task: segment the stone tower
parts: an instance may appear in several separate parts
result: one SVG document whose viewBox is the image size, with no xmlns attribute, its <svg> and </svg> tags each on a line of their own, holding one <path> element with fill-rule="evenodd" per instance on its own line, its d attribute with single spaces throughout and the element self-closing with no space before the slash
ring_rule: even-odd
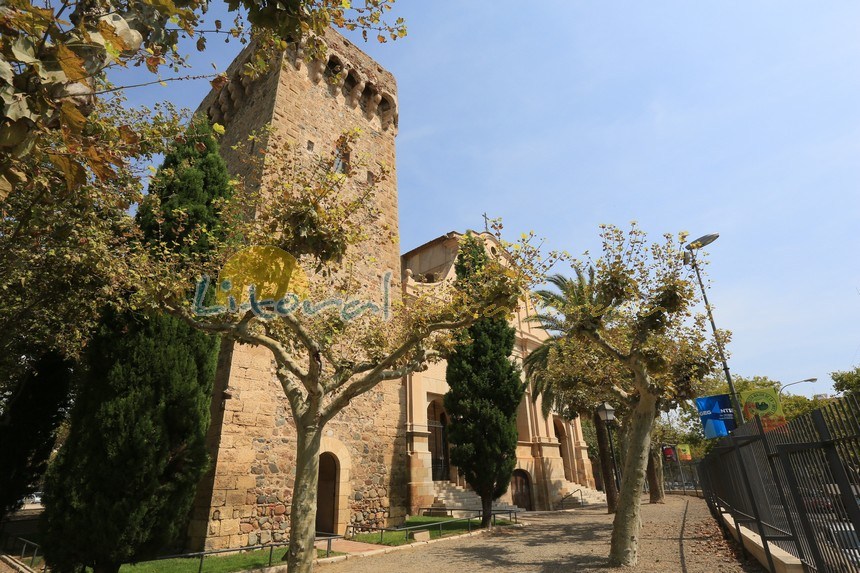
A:
<svg viewBox="0 0 860 573">
<path fill-rule="evenodd" d="M 251 53 L 247 49 L 228 67 L 229 84 L 205 97 L 199 110 L 227 128 L 220 147 L 232 173 L 265 179 L 266 173 L 249 173 L 232 147 L 263 127 L 271 126 L 271 137 L 260 145 L 284 140 L 303 153 L 330 153 L 337 138 L 345 131 L 360 127 L 363 134 L 353 151 L 368 159 L 368 166 L 386 165 L 392 175 L 380 185 L 375 204 L 382 216 L 353 271 L 363 285 L 378 292 L 380 281 L 386 270 L 400 277 L 395 149 L 398 116 L 395 78 L 341 35 L 331 31 L 324 37 L 328 48 L 326 61 L 306 62 L 300 45 L 287 50 L 266 76 L 250 81 L 239 72 Z M 211 411 L 212 421 L 208 437 L 212 469 L 200 485 L 189 525 L 188 546 L 192 550 L 247 546 L 285 539 L 295 466 L 295 434 L 289 406 L 274 373 L 274 364 L 269 350 L 225 343 L 220 354 Z M 380 526 L 401 521 L 406 512 L 408 471 L 404 414 L 405 394 L 401 381 L 388 381 L 354 401 L 328 424 L 322 444 L 317 530 L 343 534 L 349 522 Z M 399 295 L 400 287 L 396 281 L 391 290 Z"/>
</svg>

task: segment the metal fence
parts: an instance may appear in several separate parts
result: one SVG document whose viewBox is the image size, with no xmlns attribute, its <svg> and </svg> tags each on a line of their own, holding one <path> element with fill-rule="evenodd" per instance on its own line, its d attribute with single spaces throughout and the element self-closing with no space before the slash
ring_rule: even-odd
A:
<svg viewBox="0 0 860 573">
<path fill-rule="evenodd" d="M 687 462 L 669 461 L 663 460 L 663 485 L 665 491 L 697 492 L 701 489 L 699 474 L 699 462 Z"/>
<path fill-rule="evenodd" d="M 811 570 L 821 573 L 860 573 L 860 502 L 860 405 L 854 397 L 845 397 L 792 421 L 786 425 L 766 431 L 758 417 L 735 430 L 733 434 L 721 440 L 699 465 L 699 478 L 708 504 L 718 521 L 720 513 L 728 513 L 736 526 L 745 526 L 761 536 L 770 570 L 774 571 L 772 548 L 778 547 L 797 557 Z"/>
<path fill-rule="evenodd" d="M 275 557 L 275 550 L 285 548 L 289 545 L 289 541 L 285 541 L 230 549 L 209 550 L 198 552 L 161 556 L 141 563 L 146 563 L 152 566 L 155 562 L 169 560 L 182 560 L 190 566 L 179 566 L 180 570 L 191 572 L 204 573 L 206 557 L 223 556 L 258 551 L 267 551 L 263 556 L 263 560 L 267 560 L 268 565 L 258 562 L 252 566 L 256 569 L 260 566 L 272 566 L 278 564 L 280 557 Z M 40 572 L 50 573 L 51 569 L 43 563 L 42 549 L 40 545 L 21 537 L 0 534 L 0 552 L 14 557 L 16 561 Z M 333 551 L 332 544 L 335 540 L 344 539 L 344 536 L 325 533 L 317 533 L 315 537 L 315 547 L 319 552 L 324 549 L 317 546 L 325 542 L 325 557 L 330 557 Z M 217 564 L 213 567 L 217 572 L 224 569 Z"/>
</svg>

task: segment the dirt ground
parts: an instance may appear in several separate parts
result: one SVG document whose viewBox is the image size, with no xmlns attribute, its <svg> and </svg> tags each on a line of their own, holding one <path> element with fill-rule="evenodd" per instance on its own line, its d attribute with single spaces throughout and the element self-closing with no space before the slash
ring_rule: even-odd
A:
<svg viewBox="0 0 860 573">
<path fill-rule="evenodd" d="M 348 559 L 340 563 L 319 565 L 316 570 L 322 573 L 391 573 L 414 572 L 428 573 L 521 572 L 538 572 L 545 573 L 606 571 L 612 516 L 605 513 L 605 506 L 567 512 L 532 513 L 523 517 L 528 527 L 500 529 L 490 534 L 454 539 L 380 555 Z M 667 503 L 663 505 L 642 504 L 643 526 L 637 566 L 623 571 L 633 573 L 761 573 L 765 571 L 752 558 L 746 564 L 734 546 L 725 541 L 716 523 L 710 515 L 703 499 L 667 495 Z"/>
</svg>

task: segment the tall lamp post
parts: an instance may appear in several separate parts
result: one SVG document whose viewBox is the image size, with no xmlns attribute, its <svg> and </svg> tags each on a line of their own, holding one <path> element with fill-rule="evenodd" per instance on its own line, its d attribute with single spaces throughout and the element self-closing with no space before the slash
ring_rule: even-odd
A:
<svg viewBox="0 0 860 573">
<path fill-rule="evenodd" d="M 778 394 L 779 397 L 781 397 L 783 391 L 788 387 L 797 384 L 811 382 L 816 382 L 817 378 L 813 377 L 809 378 L 790 383 L 780 387 Z"/>
<path fill-rule="evenodd" d="M 615 419 L 614 409 L 607 401 L 598 406 L 597 411 L 599 418 L 606 423 L 609 441 L 611 461 L 615 480 L 618 491 L 620 492 L 621 488 L 621 483 L 619 471 L 617 467 L 612 436 L 612 423 Z"/>
<path fill-rule="evenodd" d="M 691 264 L 696 273 L 709 319 L 722 363 L 729 388 L 733 409 L 734 419 L 737 426 L 742 423 L 740 403 L 731 376 L 725 355 L 723 345 L 718 334 L 709 302 L 707 297 L 706 292 L 696 259 L 696 252 L 701 248 L 713 242 L 720 237 L 718 233 L 703 236 L 693 241 L 686 247 L 689 252 L 684 255 L 685 263 Z"/>
</svg>

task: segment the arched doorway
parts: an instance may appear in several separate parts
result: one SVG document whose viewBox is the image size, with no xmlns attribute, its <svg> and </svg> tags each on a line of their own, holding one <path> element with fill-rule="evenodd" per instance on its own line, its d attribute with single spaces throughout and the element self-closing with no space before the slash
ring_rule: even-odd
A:
<svg viewBox="0 0 860 573">
<path fill-rule="evenodd" d="M 511 480 L 511 491 L 513 504 L 527 511 L 533 511 L 530 479 L 529 474 L 522 469 L 518 469 L 513 472 Z"/>
<path fill-rule="evenodd" d="M 449 448 L 447 434 L 447 416 L 438 400 L 433 400 L 428 407 L 427 415 L 429 436 L 428 441 L 428 446 L 431 454 L 432 476 L 432 481 L 446 481 L 450 479 Z"/>
<path fill-rule="evenodd" d="M 569 446 L 570 447 L 569 439 L 563 425 L 562 421 L 558 418 L 554 418 L 553 421 L 554 432 L 556 438 L 559 443 L 560 455 L 562 460 L 565 479 L 570 482 L 574 482 L 574 468 L 572 464 L 571 465 Z"/>
<path fill-rule="evenodd" d="M 336 533 L 337 517 L 338 460 L 331 452 L 325 452 L 320 455 L 316 523 L 315 530 L 319 533 Z"/>
</svg>

